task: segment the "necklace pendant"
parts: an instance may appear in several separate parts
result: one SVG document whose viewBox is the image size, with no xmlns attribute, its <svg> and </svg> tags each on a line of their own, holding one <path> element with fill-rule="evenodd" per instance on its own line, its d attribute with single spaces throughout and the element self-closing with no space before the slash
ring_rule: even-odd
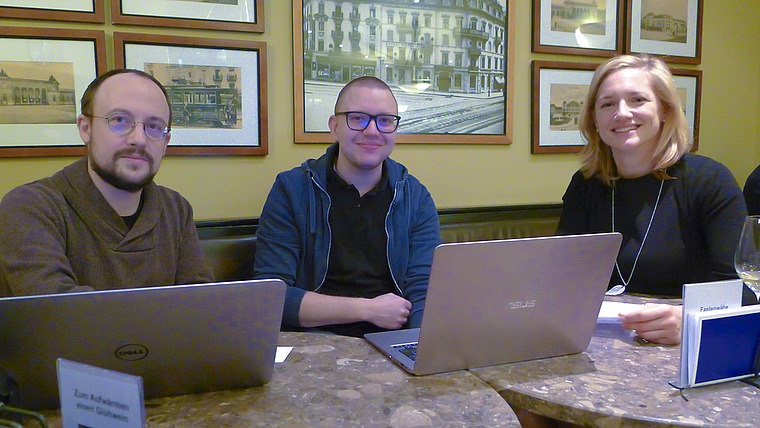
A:
<svg viewBox="0 0 760 428">
<path fill-rule="evenodd" d="M 615 285 L 605 293 L 605 295 L 612 296 L 616 296 L 622 294 L 625 290 L 626 286 L 624 285 Z"/>
</svg>

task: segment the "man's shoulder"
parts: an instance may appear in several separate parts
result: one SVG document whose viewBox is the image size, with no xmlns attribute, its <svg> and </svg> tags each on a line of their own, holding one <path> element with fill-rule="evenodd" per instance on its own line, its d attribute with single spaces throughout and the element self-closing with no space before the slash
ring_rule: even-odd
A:
<svg viewBox="0 0 760 428">
<path fill-rule="evenodd" d="M 44 178 L 25 184 L 21 185 L 9 191 L 3 198 L 3 205 L 7 203 L 15 203 L 19 201 L 25 204 L 36 203 L 47 201 L 64 201 L 65 197 L 61 188 L 58 184 L 60 180 L 58 176 Z"/>
</svg>

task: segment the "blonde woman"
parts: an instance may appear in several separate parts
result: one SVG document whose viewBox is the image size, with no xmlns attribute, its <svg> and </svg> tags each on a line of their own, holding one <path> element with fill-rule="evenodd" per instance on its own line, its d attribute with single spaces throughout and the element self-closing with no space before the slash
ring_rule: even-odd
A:
<svg viewBox="0 0 760 428">
<path fill-rule="evenodd" d="M 646 55 L 622 55 L 609 60 L 596 69 L 580 117 L 581 134 L 587 143 L 582 152 L 582 167 L 573 177 L 563 198 L 563 211 L 558 234 L 569 234 L 617 231 L 623 233 L 623 243 L 611 278 L 609 294 L 627 292 L 668 296 L 681 296 L 682 284 L 732 278 L 736 278 L 733 259 L 746 211 L 743 195 L 734 177 L 726 167 L 711 159 L 691 153 L 691 136 L 670 71 L 663 61 Z M 649 304 L 623 318 L 623 325 L 650 341 L 665 344 L 679 344 L 681 337 L 681 307 Z"/>
</svg>

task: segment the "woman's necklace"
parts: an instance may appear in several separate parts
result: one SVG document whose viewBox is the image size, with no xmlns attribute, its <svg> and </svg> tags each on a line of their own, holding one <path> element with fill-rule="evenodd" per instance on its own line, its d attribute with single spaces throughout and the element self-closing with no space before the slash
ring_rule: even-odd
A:
<svg viewBox="0 0 760 428">
<path fill-rule="evenodd" d="M 606 295 L 618 295 L 623 293 L 630 282 L 640 255 L 649 232 L 655 215 L 665 180 L 661 180 L 661 184 L 659 190 L 654 206 L 652 215 L 649 222 L 648 226 L 630 272 L 628 280 L 624 279 L 619 267 L 617 259 L 615 265 L 618 273 L 623 283 L 622 285 L 616 285 L 606 292 Z M 612 231 L 615 232 L 615 186 L 613 186 L 612 191 Z"/>
</svg>

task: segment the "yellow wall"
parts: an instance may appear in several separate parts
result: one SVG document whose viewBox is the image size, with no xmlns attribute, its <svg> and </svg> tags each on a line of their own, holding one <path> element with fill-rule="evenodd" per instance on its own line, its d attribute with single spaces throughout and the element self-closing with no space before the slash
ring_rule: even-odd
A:
<svg viewBox="0 0 760 428">
<path fill-rule="evenodd" d="M 301 163 L 306 157 L 318 157 L 327 146 L 320 144 L 293 144 L 293 89 L 291 2 L 283 0 L 264 0 L 266 33 L 252 35 L 246 34 L 123 26 L 78 24 L 0 19 L 0 25 L 64 28 L 106 29 L 109 67 L 113 66 L 112 32 L 116 31 L 259 40 L 268 43 L 269 135 L 269 155 L 261 157 L 167 157 L 156 181 L 181 192 L 194 206 L 196 219 L 240 218 L 258 216 L 276 174 Z M 595 58 L 534 54 L 530 50 L 531 0 L 516 0 L 516 30 L 514 84 L 514 143 L 508 146 L 448 145 L 398 145 L 392 156 L 406 165 L 430 190 L 438 208 L 545 203 L 559 202 L 570 177 L 579 166 L 576 155 L 530 155 L 530 60 L 535 59 L 598 62 Z M 702 64 L 696 68 L 703 70 L 702 105 L 699 153 L 717 159 L 731 169 L 741 184 L 760 161 L 760 150 L 757 139 L 760 122 L 760 28 L 756 25 L 760 14 L 760 3 L 752 1 L 724 1 L 704 0 L 704 15 Z M 16 186 L 53 173 L 71 162 L 73 158 L 35 158 L 29 159 L 0 159 L 0 196 Z M 106 21 L 110 22 L 110 5 L 106 0 Z"/>
</svg>

